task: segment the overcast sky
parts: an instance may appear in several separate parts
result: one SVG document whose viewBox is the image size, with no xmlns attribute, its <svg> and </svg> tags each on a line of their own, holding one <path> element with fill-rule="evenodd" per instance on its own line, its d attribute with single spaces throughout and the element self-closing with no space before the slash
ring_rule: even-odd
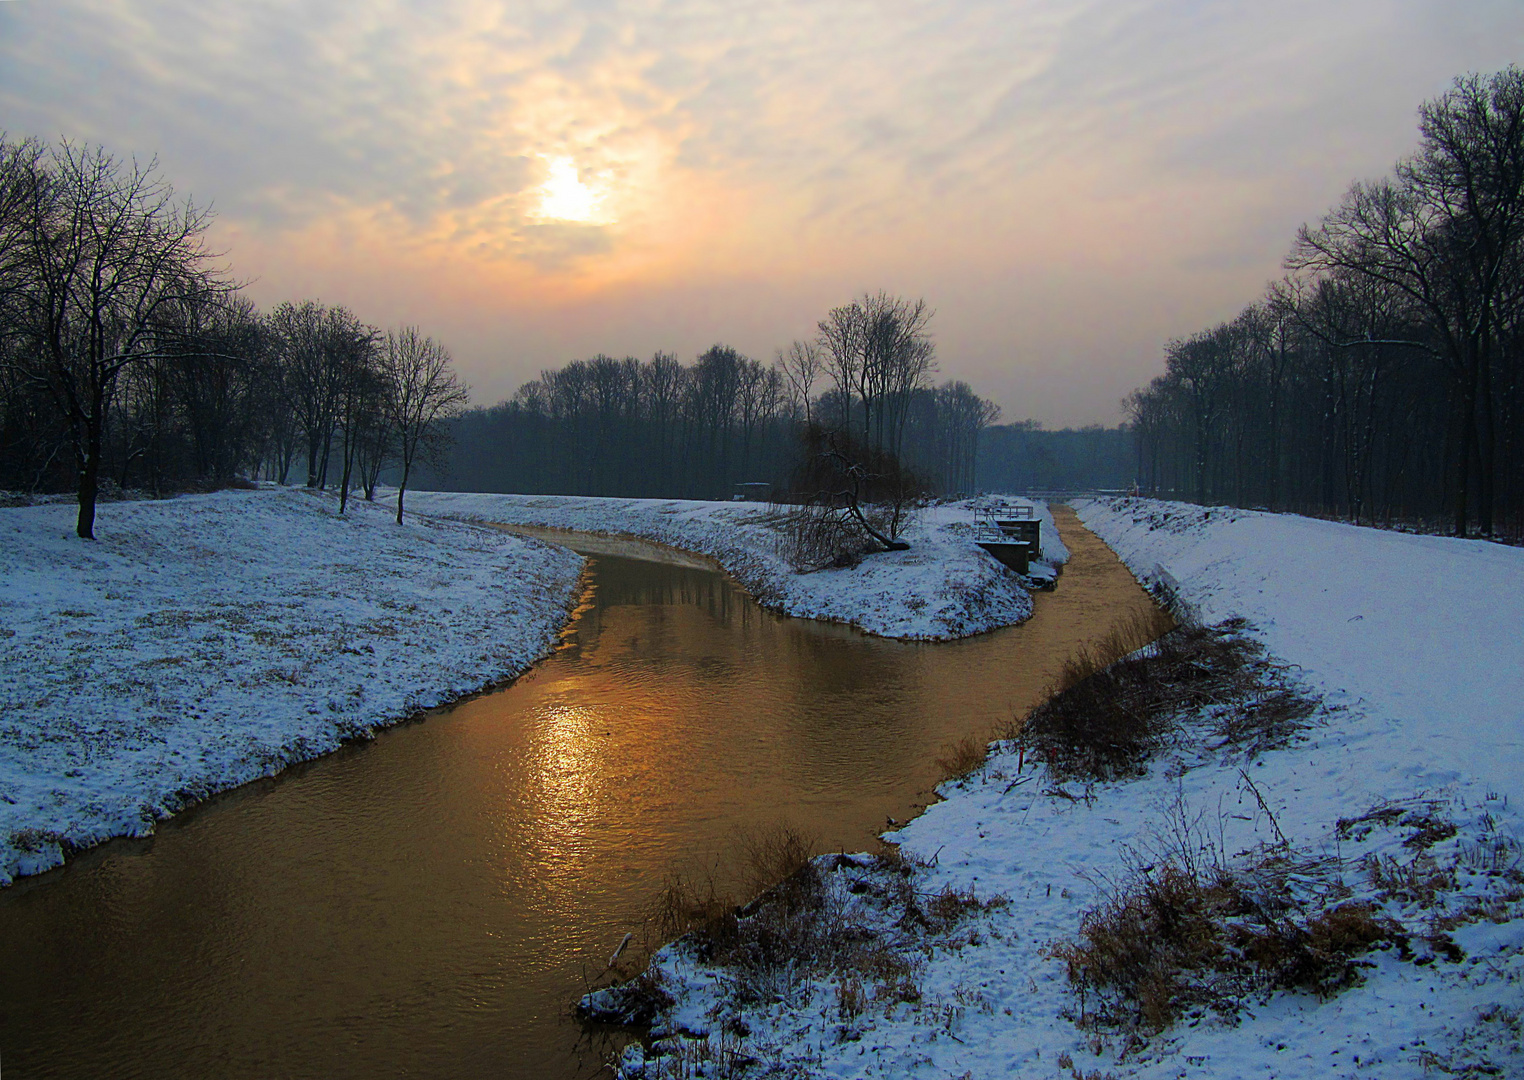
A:
<svg viewBox="0 0 1524 1080">
<path fill-rule="evenodd" d="M 1493 71 L 1524 58 L 1524 4 L 1516 0 L 1279 0 L 1263 3 L 1180 0 L 872 0 L 663 0 L 508 3 L 483 0 L 12 0 L 0 3 L 0 131 L 102 143 L 122 155 L 155 156 L 176 188 L 216 207 L 215 243 L 261 305 L 308 297 L 345 304 L 381 327 L 415 322 L 449 346 L 480 404 L 496 402 L 542 368 L 600 352 L 621 356 L 672 350 L 685 360 L 719 340 L 766 361 L 834 306 L 870 289 L 924 297 L 935 307 L 940 377 L 966 379 L 1014 419 L 1031 417 L 1050 425 L 1117 422 L 1119 398 L 1160 371 L 1162 343 L 1232 315 L 1275 277 L 1298 224 L 1319 217 L 1353 179 L 1380 175 L 1416 145 L 1415 109 L 1465 71 Z"/>
</svg>

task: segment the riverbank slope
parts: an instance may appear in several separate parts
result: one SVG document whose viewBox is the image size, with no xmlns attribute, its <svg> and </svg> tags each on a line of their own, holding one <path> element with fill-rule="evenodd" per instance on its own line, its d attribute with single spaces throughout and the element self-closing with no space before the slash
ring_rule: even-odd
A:
<svg viewBox="0 0 1524 1080">
<path fill-rule="evenodd" d="M 269 487 L 166 500 L 101 505 L 95 543 L 73 537 L 73 506 L 58 504 L 0 509 L 0 855 L 0 883 L 58 865 L 66 853 L 112 837 L 147 835 L 156 820 L 204 797 L 335 749 L 343 741 L 518 674 L 552 650 L 576 594 L 582 559 L 562 548 L 457 523 L 411 518 L 399 527 L 384 508 L 354 501 L 343 518 L 329 495 Z"/>
<path fill-rule="evenodd" d="M 996 744 L 987 762 L 939 789 L 946 799 L 894 834 L 895 856 L 822 857 L 769 907 L 658 951 L 634 999 L 609 994 L 588 1004 L 619 1009 L 632 1000 L 655 1009 L 653 1053 L 630 1050 L 621 1063 L 625 1077 L 672 1077 L 731 1061 L 828 1077 L 1395 1077 L 1524 1075 L 1524 849 L 1523 845 L 1524 643 L 1517 612 L 1524 593 L 1524 551 L 1478 542 L 1409 536 L 1300 518 L 1121 499 L 1080 505 L 1080 515 L 1141 578 L 1168 575 L 1201 618 L 1268 647 L 1273 677 L 1317 708 L 1291 736 L 1258 751 L 1222 736 L 1222 713 L 1210 702 L 1189 713 L 1133 777 L 1091 784 L 1058 778 L 1010 743 Z M 1228 954 L 1202 949 L 1196 969 L 1149 968 L 1155 941 L 1126 935 L 1210 901 Z M 1167 980 L 1120 1004 L 1142 1011 L 1118 1023 L 1117 991 L 1100 980 L 1132 963 Z M 705 957 L 744 955 L 752 940 L 807 942 L 793 959 L 726 967 Z M 1272 960 L 1319 955 L 1329 966 L 1321 975 L 1266 967 Z"/>
<path fill-rule="evenodd" d="M 711 557 L 762 605 L 788 615 L 847 623 L 879 636 L 915 640 L 949 640 L 1020 622 L 1031 616 L 1031 597 L 1019 578 L 980 550 L 972 541 L 972 510 L 967 503 L 944 504 L 923 510 L 905 533 L 911 550 L 871 555 L 856 567 L 797 573 L 782 554 L 778 514 L 764 503 L 430 492 L 409 492 L 406 505 L 416 512 L 463 520 L 639 537 Z M 1043 553 L 1033 573 L 1049 577 L 1069 558 L 1045 505 L 1032 506 L 1042 523 Z"/>
</svg>

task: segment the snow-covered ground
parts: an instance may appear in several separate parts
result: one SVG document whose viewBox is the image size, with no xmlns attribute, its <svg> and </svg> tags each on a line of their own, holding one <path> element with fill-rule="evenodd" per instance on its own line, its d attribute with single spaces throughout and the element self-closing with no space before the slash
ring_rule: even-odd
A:
<svg viewBox="0 0 1524 1080">
<path fill-rule="evenodd" d="M 1119 499 L 1080 506 L 1081 516 L 1141 578 L 1165 572 L 1209 623 L 1241 614 L 1257 636 L 1327 708 L 1293 744 L 1253 757 L 1186 739 L 1135 779 L 1055 796 L 1036 768 L 1003 746 L 967 781 L 943 785 L 941 801 L 890 838 L 920 868 L 911 879 L 930 924 L 894 920 L 894 874 L 863 859 L 821 860 L 833 926 L 865 926 L 887 950 L 857 964 L 863 975 L 784 979 L 740 993 L 732 976 L 705 966 L 680 943 L 660 950 L 648 974 L 673 1000 L 654 1025 L 659 1054 L 647 1061 L 633 1048 L 623 1061 L 626 1076 L 807 1075 L 829 1077 L 1326 1077 L 1524 1076 L 1524 875 L 1520 874 L 1521 805 L 1524 801 L 1524 550 L 1471 541 L 1404 535 L 1288 516 Z M 1076 940 L 1082 918 L 1132 873 L 1167 854 L 1216 849 L 1231 861 L 1268 848 L 1295 865 L 1283 884 L 1313 902 L 1370 903 L 1413 935 L 1408 957 L 1393 949 L 1368 952 L 1363 982 L 1326 998 L 1291 992 L 1251 995 L 1235 1025 L 1208 1010 L 1142 1042 L 1075 1024 L 1079 1003 L 1051 946 Z M 969 894 L 1009 900 L 983 908 L 955 899 Z"/>
<path fill-rule="evenodd" d="M 909 551 L 874 554 L 855 568 L 796 573 L 781 554 L 776 514 L 758 503 L 428 492 L 409 492 L 406 503 L 410 511 L 459 519 L 640 537 L 711 557 L 765 607 L 795 616 L 849 623 L 878 636 L 945 641 L 1026 620 L 1033 607 L 1023 582 L 973 544 L 972 511 L 967 503 L 939 505 L 925 510 L 906 533 Z M 1042 522 L 1043 562 L 1032 565 L 1035 576 L 1050 575 L 1069 557 L 1045 505 L 1033 508 Z"/>
<path fill-rule="evenodd" d="M 412 518 L 399 527 L 384 508 L 355 501 L 342 519 L 333 498 L 300 490 L 267 488 L 157 501 L 102 503 L 93 544 L 76 539 L 72 504 L 0 508 L 0 883 L 59 864 L 65 852 L 115 836 L 148 834 L 159 819 L 198 799 L 336 748 L 340 742 L 521 672 L 552 649 L 576 594 L 582 559 L 562 548 L 458 523 Z"/>
</svg>

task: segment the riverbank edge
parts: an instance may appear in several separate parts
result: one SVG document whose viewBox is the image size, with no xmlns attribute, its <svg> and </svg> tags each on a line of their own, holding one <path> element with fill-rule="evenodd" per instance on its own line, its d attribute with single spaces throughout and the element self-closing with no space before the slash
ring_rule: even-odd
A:
<svg viewBox="0 0 1524 1080">
<path fill-rule="evenodd" d="M 617 963 L 636 935 L 631 933 L 621 945 L 607 968 L 594 982 L 613 975 L 615 980 L 606 986 L 586 992 L 572 1004 L 572 1013 L 583 1024 L 622 1031 L 636 1038 L 613 1069 L 617 1080 L 667 1080 L 667 1073 L 648 1073 L 652 1060 L 636 1052 L 654 1037 L 691 1032 L 681 1021 L 663 1025 L 659 1008 L 665 994 L 660 966 L 663 955 L 691 935 L 683 934 L 667 942 L 648 943 L 634 970 Z M 909 874 L 936 864 L 917 860 L 905 861 L 900 858 L 898 833 L 911 828 L 933 808 L 957 798 L 966 778 L 984 768 L 982 757 L 977 764 L 938 783 L 929 795 L 929 800 L 911 817 L 879 835 L 880 853 L 823 852 L 810 858 L 808 867 L 861 869 L 872 873 L 888 866 L 892 875 Z M 633 539 L 713 561 L 717 570 L 734 581 L 714 557 L 634 534 L 593 533 L 615 539 Z M 787 884 L 781 880 L 743 905 L 743 910 L 756 909 Z M 1100 543 L 1111 546 L 1085 522 L 1073 503 L 1063 502 L 1077 526 L 1091 532 Z M 1061 534 L 1049 503 L 1041 502 L 1043 518 L 1054 535 Z M 1123 562 L 1138 584 L 1152 595 L 1151 580 Z M 1055 566 L 1055 580 L 1069 559 L 1069 545 L 1060 538 L 1064 559 Z M 798 842 L 802 839 L 785 830 L 782 843 Z M 679 1063 L 683 1067 L 709 1060 L 703 1058 Z M 991 740 L 987 749 L 993 753 L 1002 744 Z M 491 523 L 493 527 L 513 529 L 502 523 Z M 577 534 L 583 530 L 550 530 Z"/>
<path fill-rule="evenodd" d="M 1279 865 L 1284 888 L 1305 887 L 1300 873 L 1323 862 L 1370 874 L 1363 888 L 1340 873 L 1320 902 L 1380 912 L 1408 899 L 1402 875 L 1423 871 L 1433 857 L 1454 860 L 1460 868 L 1481 851 L 1511 861 L 1499 897 L 1480 873 L 1451 883 L 1458 915 L 1434 931 L 1427 903 L 1383 924 L 1396 946 L 1353 964 L 1352 971 L 1370 968 L 1333 996 L 1249 993 L 1240 1003 L 1243 1025 L 1202 1025 L 1203 1011 L 1192 1012 L 1183 1030 L 1164 1032 L 1156 1041 L 1107 1032 L 1085 1021 L 1085 999 L 1068 987 L 1058 959 L 1097 907 L 1120 897 L 1164 833 L 1188 843 L 1196 825 L 1187 815 L 1187 786 L 1175 791 L 1173 805 L 1159 780 L 1179 782 L 1163 760 L 1135 780 L 1094 785 L 1076 794 L 1062 783 L 1037 793 L 1033 784 L 1019 813 L 1016 844 L 1032 812 L 1046 802 L 1041 817 L 1097 820 L 1103 815 L 1146 812 L 1160 823 L 1146 829 L 1105 816 L 1107 841 L 1087 834 L 1088 825 L 1072 838 L 1087 845 L 1120 848 L 1121 864 L 1086 857 L 1012 876 L 1031 880 L 1051 898 L 1065 876 L 1061 919 L 1038 921 L 1038 949 L 1025 948 L 1025 962 L 998 943 L 1035 935 L 1029 916 L 1042 907 L 1016 894 L 991 868 L 987 838 L 1013 831 L 992 820 L 1010 809 L 999 804 L 1030 779 L 1007 744 L 991 743 L 998 758 L 938 787 L 939 801 L 882 839 L 892 846 L 891 855 L 829 853 L 812 859 L 806 878 L 850 904 L 859 895 L 893 892 L 900 874 L 932 890 L 919 893 L 925 911 L 953 909 L 944 927 L 927 928 L 925 940 L 911 950 L 950 956 L 941 964 L 939 994 L 918 984 L 886 1009 L 870 985 L 802 975 L 804 1005 L 779 1004 L 761 1025 L 730 1010 L 710 989 L 734 981 L 735 972 L 711 968 L 682 936 L 652 953 L 629 998 L 618 985 L 583 996 L 578 1014 L 603 1021 L 615 1020 L 633 1002 L 657 1050 L 649 1057 L 634 1043 L 612 1067 L 621 1080 L 658 1080 L 712 1062 L 767 1061 L 780 1068 L 789 1047 L 804 1047 L 805 1058 L 820 1077 L 893 1075 L 934 1064 L 943 1076 L 1065 1075 L 1086 1057 L 1119 1070 L 1106 1076 L 1173 1076 L 1182 1061 L 1198 1067 L 1214 1062 L 1221 1075 L 1355 1075 L 1341 1071 L 1339 1054 L 1359 1071 L 1404 1064 L 1403 1076 L 1432 1070 L 1466 1075 L 1496 1074 L 1495 1060 L 1522 1064 L 1517 1013 L 1491 997 L 1524 980 L 1524 913 L 1506 881 L 1520 882 L 1517 810 L 1508 811 L 1506 789 L 1492 790 L 1477 777 L 1426 785 L 1415 777 L 1384 793 L 1378 787 L 1313 800 L 1310 809 L 1271 785 L 1282 778 L 1257 773 L 1252 778 L 1237 760 L 1222 763 L 1241 778 L 1238 803 L 1252 797 L 1251 813 L 1217 842 L 1224 857 L 1241 843 Z M 997 1070 L 965 1069 L 985 1032 L 960 1039 L 965 1013 L 984 1012 L 997 1021 L 996 1005 L 983 989 L 1000 982 L 1031 985 L 1023 1005 L 1043 1015 L 1044 1038 L 999 1046 Z M 1311 695 L 1321 715 L 1313 718 L 1305 750 L 1347 752 L 1372 715 L 1365 701 L 1268 652 L 1266 659 Z M 1214 592 L 1214 575 L 1183 572 L 1173 581 L 1167 564 L 1130 557 L 1090 521 L 1099 503 L 1075 506 L 1081 521 L 1117 555 L 1139 581 L 1158 579 L 1202 602 Z M 898 1044 L 874 1039 L 867 1013 L 891 1019 L 898 1002 L 913 1010 L 935 1003 L 929 1027 L 923 1019 Z M 1242 765 L 1297 777 L 1298 737 L 1268 760 L 1241 758 Z M 1216 511 L 1165 504 L 1164 511 L 1211 521 Z M 895 937 L 901 924 L 883 926 L 865 947 L 874 949 Z M 1297 1065 L 1305 1070 L 1284 1073 L 1288 1047 L 1304 1043 Z M 778 902 L 771 891 L 742 910 L 743 917 Z M 1491 976 L 1458 967 L 1469 956 L 1469 964 L 1501 965 Z M 1232 632 L 1259 636 L 1257 625 L 1228 619 Z M 1005 952 L 999 972 L 979 954 Z M 786 907 L 797 882 L 778 885 Z M 1386 1011 L 1403 1002 L 1394 1028 Z M 1207 774 L 1206 759 L 1183 766 Z"/>
<path fill-rule="evenodd" d="M 867 635 L 905 641 L 952 641 L 1023 622 L 1032 615 L 1031 587 L 956 531 L 969 528 L 973 512 L 963 503 L 934 507 L 911 529 L 912 551 L 871 554 L 855 568 L 797 573 L 777 553 L 779 534 L 764 524 L 771 513 L 752 504 L 679 500 L 410 491 L 407 503 L 417 511 L 447 519 L 497 525 L 535 527 L 649 542 L 709 560 L 761 607 L 783 615 L 849 626 Z M 1033 564 L 1036 574 L 1056 577 L 1069 556 L 1045 503 L 1032 503 L 1035 515 L 1044 523 L 1043 559 Z M 618 528 L 598 527 L 612 520 Z"/>
<path fill-rule="evenodd" d="M 309 731 L 293 730 L 288 738 L 270 745 L 256 746 L 241 760 L 218 762 L 203 775 L 182 776 L 177 788 L 143 792 L 134 808 L 119 809 L 116 819 L 91 824 L 75 821 L 62 828 L 42 814 L 29 822 L 7 822 L 0 846 L 0 889 L 66 868 L 75 857 L 115 841 L 150 838 L 158 824 L 194 807 L 200 807 L 250 784 L 274 778 L 292 766 L 313 762 L 348 747 L 373 741 L 381 731 L 419 721 L 478 697 L 505 689 L 543 663 L 563 644 L 579 612 L 587 606 L 591 582 L 587 560 L 577 555 L 577 567 L 537 611 L 546 625 L 529 631 L 528 647 L 505 662 L 465 676 L 455 685 L 432 683 L 411 693 L 402 707 L 338 721 L 315 738 Z M 151 514 L 156 507 L 171 511 L 219 497 L 256 497 L 265 492 L 319 500 L 331 514 L 339 500 L 331 494 L 261 484 L 255 491 L 181 496 L 165 500 L 130 500 L 112 504 Z M 385 528 L 394 525 L 394 511 L 355 500 L 350 504 L 348 522 L 373 518 Z M 502 535 L 477 523 L 458 521 L 435 522 L 425 516 L 408 513 L 409 523 Z M 72 504 L 46 503 L 0 508 L 0 514 L 36 509 L 72 511 Z M 517 535 L 514 540 L 560 552 L 565 548 Z M 18 801 L 0 787 L 0 799 L 13 806 Z M 292 702 L 293 716 L 301 704 Z"/>
</svg>

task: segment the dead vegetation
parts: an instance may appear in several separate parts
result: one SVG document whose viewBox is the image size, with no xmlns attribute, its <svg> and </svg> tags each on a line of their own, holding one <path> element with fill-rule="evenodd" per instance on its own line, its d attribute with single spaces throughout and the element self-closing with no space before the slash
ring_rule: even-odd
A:
<svg viewBox="0 0 1524 1080">
<path fill-rule="evenodd" d="M 1341 819 L 1334 830 L 1338 844 L 1356 843 L 1366 850 L 1355 855 L 1298 851 L 1283 838 L 1230 860 L 1202 816 L 1192 817 L 1178 799 L 1146 850 L 1126 853 L 1127 872 L 1119 881 L 1101 881 L 1105 899 L 1083 916 L 1077 938 L 1049 946 L 1048 955 L 1063 961 L 1078 1002 L 1077 1019 L 1087 1027 L 1120 1029 L 1140 1038 L 1163 1030 L 1184 1016 L 1211 1011 L 1231 1020 L 1255 997 L 1283 989 L 1326 997 L 1360 981 L 1371 950 L 1390 949 L 1397 958 L 1421 966 L 1467 959 L 1449 932 L 1475 921 L 1508 922 L 1524 908 L 1524 877 L 1518 844 L 1486 813 L 1463 828 L 1448 815 L 1454 806 L 1435 799 L 1381 803 L 1359 816 Z"/>
<path fill-rule="evenodd" d="M 676 904 L 686 922 L 684 943 L 699 960 L 728 972 L 737 1004 L 769 1004 L 793 999 L 793 990 L 810 977 L 845 979 L 850 990 L 853 979 L 863 984 L 867 1001 L 917 1001 L 920 996 L 915 967 L 888 944 L 881 931 L 886 920 L 900 934 L 915 937 L 948 935 L 971 916 L 1004 903 L 1004 898 L 981 899 L 971 891 L 950 889 L 927 895 L 916 890 L 916 867 L 901 857 L 896 848 L 871 856 L 833 855 L 799 861 L 779 880 L 743 905 L 717 905 L 708 897 L 684 897 Z M 769 842 L 765 854 L 790 855 L 801 850 L 791 833 Z M 878 917 L 864 920 L 868 908 Z"/>
<path fill-rule="evenodd" d="M 748 1010 L 802 1006 L 820 992 L 826 995 L 823 1005 L 834 1010 L 840 1040 L 859 1038 L 870 1014 L 904 1008 L 927 1010 L 945 1006 L 925 1000 L 922 978 L 931 948 L 960 948 L 982 940 L 977 917 L 1009 902 L 1004 896 L 980 897 L 971 890 L 948 887 L 933 893 L 918 887 L 925 869 L 888 845 L 875 855 L 811 855 L 811 845 L 794 830 L 780 827 L 745 835 L 734 845 L 730 878 L 762 889 L 744 904 L 711 883 L 673 876 L 653 906 L 649 925 L 677 949 L 715 974 L 724 995 L 709 1011 L 721 1035 L 746 1034 Z M 674 1004 L 657 963 L 635 978 L 585 996 L 577 1011 L 586 1020 L 649 1025 Z M 724 1067 L 743 1073 L 754 1061 L 733 1038 L 724 1054 L 711 1033 L 701 1038 L 658 1027 L 646 1052 L 662 1062 L 653 1075 L 678 1076 L 692 1054 L 724 1055 Z"/>
<path fill-rule="evenodd" d="M 960 740 L 947 746 L 936 759 L 936 763 L 945 781 L 960 781 L 966 779 L 980 768 L 987 759 L 989 749 L 987 741 L 970 736 L 966 736 Z"/>
<path fill-rule="evenodd" d="M 1156 609 L 1124 625 L 1096 645 L 1082 650 L 1065 664 L 1049 698 L 1000 733 L 1024 756 L 1045 765 L 1054 781 L 1104 782 L 1141 774 L 1150 760 L 1177 735 L 1185 721 L 1196 716 L 1205 719 L 1216 744 L 1253 753 L 1284 743 L 1316 712 L 1319 703 L 1294 686 L 1285 670 L 1268 659 L 1263 646 L 1247 634 L 1247 623 L 1237 618 L 1210 627 L 1191 622 L 1179 624 L 1166 610 Z"/>
<path fill-rule="evenodd" d="M 1163 1030 L 1188 1011 L 1208 1009 L 1234 1017 L 1250 995 L 1280 989 L 1329 995 L 1360 980 L 1360 956 L 1375 948 L 1406 944 L 1408 934 L 1369 902 L 1311 904 L 1292 887 L 1293 875 L 1316 874 L 1323 868 L 1282 851 L 1266 850 L 1242 865 L 1198 864 L 1172 859 L 1135 868 L 1130 879 L 1083 919 L 1078 940 L 1055 945 L 1050 952 L 1066 964 L 1069 979 L 1079 998 L 1081 1023 L 1152 1033 Z"/>
<path fill-rule="evenodd" d="M 903 536 L 930 494 L 930 484 L 886 449 L 867 443 L 850 432 L 807 423 L 800 431 L 800 455 L 786 489 L 774 492 L 773 503 L 778 515 L 781 555 L 800 573 L 857 566 L 868 554 L 909 549 Z"/>
</svg>

